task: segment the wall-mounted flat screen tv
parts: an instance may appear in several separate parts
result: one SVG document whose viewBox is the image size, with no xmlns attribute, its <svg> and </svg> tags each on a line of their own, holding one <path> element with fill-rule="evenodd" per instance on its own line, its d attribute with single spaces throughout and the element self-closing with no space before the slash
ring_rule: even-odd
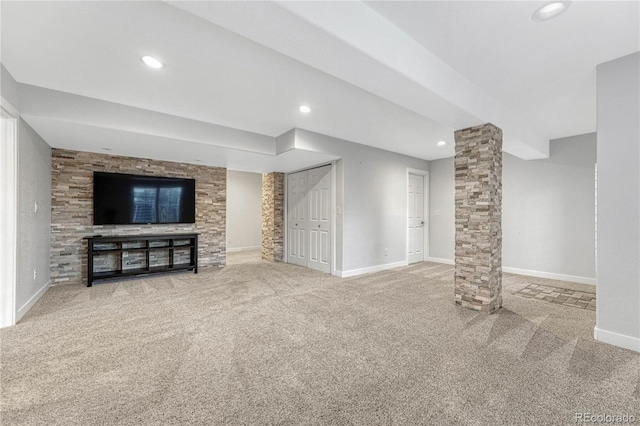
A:
<svg viewBox="0 0 640 426">
<path fill-rule="evenodd" d="M 143 224 L 195 223 L 195 179 L 187 179 L 98 172 L 94 172 L 93 201 L 94 225 Z"/>
</svg>

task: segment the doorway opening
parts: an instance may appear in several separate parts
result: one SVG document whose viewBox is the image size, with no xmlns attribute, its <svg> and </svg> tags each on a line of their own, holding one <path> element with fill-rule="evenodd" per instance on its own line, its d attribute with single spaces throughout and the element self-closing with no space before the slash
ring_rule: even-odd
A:
<svg viewBox="0 0 640 426">
<path fill-rule="evenodd" d="M 262 174 L 256 173 L 227 170 L 226 243 L 226 264 L 231 265 L 261 262 L 262 216 Z"/>
</svg>

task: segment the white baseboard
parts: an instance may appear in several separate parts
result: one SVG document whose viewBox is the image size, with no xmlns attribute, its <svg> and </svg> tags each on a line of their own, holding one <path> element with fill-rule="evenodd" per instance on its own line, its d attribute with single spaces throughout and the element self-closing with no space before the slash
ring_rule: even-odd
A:
<svg viewBox="0 0 640 426">
<path fill-rule="evenodd" d="M 406 266 L 408 265 L 408 261 L 404 260 L 399 262 L 384 264 L 365 268 L 349 270 L 345 271 L 336 271 L 336 275 L 342 278 L 346 278 L 360 275 L 370 273 L 378 272 L 394 268 Z"/>
<path fill-rule="evenodd" d="M 616 346 L 638 352 L 640 352 L 640 338 L 624 335 L 617 333 L 600 329 L 598 327 L 594 327 L 594 338 L 599 341 Z"/>
<path fill-rule="evenodd" d="M 450 259 L 439 258 L 433 257 L 429 257 L 427 260 L 430 262 L 441 263 L 450 265 L 454 265 L 455 264 L 454 260 Z"/>
<path fill-rule="evenodd" d="M 226 251 L 229 252 L 234 252 L 247 251 L 260 250 L 261 248 L 261 246 L 253 246 L 249 247 L 245 247 L 227 248 Z"/>
<path fill-rule="evenodd" d="M 587 277 L 576 276 L 561 274 L 539 271 L 508 267 L 502 266 L 502 272 L 535 277 L 549 279 L 592 285 L 596 285 L 596 279 Z M 441 258 L 429 257 L 427 261 L 433 262 L 453 265 L 455 264 L 454 260 Z"/>
<path fill-rule="evenodd" d="M 16 315 L 16 323 L 22 319 L 22 318 L 35 304 L 46 292 L 51 286 L 51 282 L 49 279 L 42 288 L 35 293 L 24 305 L 17 310 Z"/>
<path fill-rule="evenodd" d="M 502 270 L 504 272 L 535 277 L 563 281 L 586 284 L 592 285 L 596 286 L 596 279 L 592 278 L 560 274 L 532 270 L 528 270 L 516 268 L 506 267 L 503 266 Z"/>
</svg>

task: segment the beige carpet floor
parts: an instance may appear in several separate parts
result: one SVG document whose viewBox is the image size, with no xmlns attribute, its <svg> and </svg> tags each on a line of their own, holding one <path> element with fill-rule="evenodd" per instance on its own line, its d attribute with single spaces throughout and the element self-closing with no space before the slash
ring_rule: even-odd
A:
<svg viewBox="0 0 640 426">
<path fill-rule="evenodd" d="M 595 312 L 514 295 L 529 284 L 579 286 L 504 274 L 504 309 L 488 317 L 453 304 L 453 268 L 448 265 L 425 263 L 344 280 L 292 265 L 268 263 L 254 260 L 195 275 L 185 273 L 98 284 L 93 287 L 61 286 L 52 288 L 17 326 L 1 330 L 1 425 L 11 425 L 379 425 L 575 425 L 576 413 L 629 414 L 640 420 L 640 355 L 592 340 Z"/>
</svg>

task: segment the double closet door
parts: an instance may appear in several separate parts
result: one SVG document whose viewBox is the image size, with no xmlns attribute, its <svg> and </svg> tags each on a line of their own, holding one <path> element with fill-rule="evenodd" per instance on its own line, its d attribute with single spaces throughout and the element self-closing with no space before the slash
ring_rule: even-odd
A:
<svg viewBox="0 0 640 426">
<path fill-rule="evenodd" d="M 332 246 L 331 237 L 331 166 L 329 165 L 287 175 L 288 176 L 287 187 L 288 239 L 287 262 L 296 264 L 327 273 L 331 273 L 331 250 Z"/>
</svg>

